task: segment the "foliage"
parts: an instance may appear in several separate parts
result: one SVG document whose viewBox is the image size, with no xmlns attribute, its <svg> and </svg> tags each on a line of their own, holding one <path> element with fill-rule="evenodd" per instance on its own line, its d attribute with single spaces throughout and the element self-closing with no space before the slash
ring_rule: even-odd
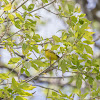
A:
<svg viewBox="0 0 100 100">
<path fill-rule="evenodd" d="M 75 81 L 75 86 L 76 88 L 73 87 L 73 89 L 70 95 L 63 93 L 59 89 L 58 93 L 53 91 L 49 94 L 48 98 L 51 100 L 73 100 L 75 95 L 76 95 L 83 100 L 83 99 L 88 98 L 96 98 L 100 97 L 100 89 L 97 85 L 98 80 L 100 80 L 99 65 L 100 67 L 99 59 L 96 59 L 92 58 L 93 52 L 93 51 L 90 45 L 94 43 L 92 40 L 92 34 L 95 33 L 90 31 L 91 28 L 88 26 L 92 23 L 91 22 L 85 18 L 85 14 L 81 13 L 80 7 L 74 7 L 75 3 L 72 1 L 67 2 L 64 0 L 55 2 L 55 0 L 51 2 L 52 1 L 46 0 L 41 0 L 41 1 L 45 7 L 54 3 L 58 6 L 54 6 L 59 14 L 55 14 L 61 17 L 68 26 L 68 30 L 63 29 L 57 31 L 61 32 L 61 36 L 57 36 L 54 32 L 54 35 L 50 38 L 46 38 L 46 39 L 39 34 L 38 33 L 37 28 L 39 24 L 38 21 L 42 20 L 40 16 L 35 13 L 35 15 L 33 12 L 40 10 L 44 7 L 43 6 L 39 7 L 41 5 L 36 6 L 36 0 L 32 3 L 27 6 L 26 5 L 27 0 L 25 1 L 20 5 L 15 4 L 18 2 L 10 2 L 7 0 L 0 0 L 3 4 L 1 7 L 2 10 L 3 8 L 3 12 L 0 16 L 0 28 L 1 26 L 0 35 L 0 45 L 5 49 L 11 54 L 11 58 L 8 63 L 7 66 L 12 66 L 12 70 L 10 72 L 6 73 L 0 73 L 1 84 L 3 85 L 3 82 L 6 82 L 6 80 L 10 80 L 12 77 L 12 81 L 10 85 L 6 84 L 0 90 L 0 97 L 6 99 L 6 98 L 12 100 L 27 100 L 25 97 L 33 96 L 34 94 L 27 92 L 27 90 L 33 90 L 35 87 L 25 82 L 27 82 L 37 79 L 42 75 L 45 73 L 49 73 L 51 76 L 50 70 L 51 72 L 50 68 L 56 68 L 56 64 L 58 67 L 58 70 L 61 70 L 63 74 L 66 72 L 70 72 L 75 73 L 74 78 L 75 79 L 70 79 L 69 85 L 70 84 Z M 25 79 L 28 81 L 21 80 L 21 79 L 17 81 L 11 76 L 10 76 L 13 71 L 14 70 L 18 68 L 21 69 L 18 73 L 24 74 L 28 77 L 31 77 L 30 68 L 36 69 L 35 70 L 39 74 L 35 76 L 30 79 Z M 54 63 L 50 66 L 49 60 L 47 60 L 43 54 L 44 50 L 48 48 L 51 46 L 50 50 L 53 50 L 58 54 L 62 56 L 57 64 L 55 63 L 58 61 L 51 62 Z M 80 89 L 82 88 L 83 81 L 87 84 L 89 85 L 85 87 L 84 94 L 83 92 L 82 94 Z M 23 12 L 22 14 L 19 10 L 19 8 L 21 8 Z M 21 48 L 19 52 L 18 49 L 13 49 L 15 48 Z M 15 30 L 11 31 L 13 26 Z M 51 13 L 53 12 L 51 11 L 47 10 Z M 34 53 L 34 58 L 33 56 Z M 41 69 L 42 71 L 39 70 Z M 53 69 L 52 72 L 53 74 Z M 63 75 L 62 78 L 63 80 Z"/>
</svg>

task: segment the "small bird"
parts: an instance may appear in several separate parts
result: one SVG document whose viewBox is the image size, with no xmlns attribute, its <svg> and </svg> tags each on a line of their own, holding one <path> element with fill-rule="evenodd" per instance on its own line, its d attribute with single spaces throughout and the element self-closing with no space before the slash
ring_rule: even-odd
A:
<svg viewBox="0 0 100 100">
<path fill-rule="evenodd" d="M 58 60 L 56 59 L 61 58 L 51 50 L 47 49 L 45 50 L 43 51 L 45 51 L 45 55 L 48 59 L 53 60 Z"/>
</svg>

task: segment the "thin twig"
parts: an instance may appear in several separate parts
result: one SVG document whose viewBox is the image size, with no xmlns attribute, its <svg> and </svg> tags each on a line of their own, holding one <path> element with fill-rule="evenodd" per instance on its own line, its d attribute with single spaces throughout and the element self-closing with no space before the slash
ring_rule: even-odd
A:
<svg viewBox="0 0 100 100">
<path fill-rule="evenodd" d="M 13 4 L 13 2 L 16 0 L 14 0 L 10 3 Z"/>
<path fill-rule="evenodd" d="M 56 90 L 51 88 L 46 87 L 39 85 L 34 85 L 32 86 L 37 86 L 43 88 L 55 91 L 55 92 L 59 93 L 60 92 Z"/>
<path fill-rule="evenodd" d="M 29 14 L 41 9 L 55 2 L 56 0 L 53 1 L 45 5 L 34 10 L 29 12 Z"/>
<path fill-rule="evenodd" d="M 81 72 L 77 71 L 79 72 L 74 71 L 76 72 L 72 71 L 66 71 L 64 72 L 76 73 L 84 74 L 88 74 L 95 75 L 99 73 L 95 73 L 87 72 Z M 59 69 L 57 70 L 61 71 L 63 70 Z"/>
<path fill-rule="evenodd" d="M 29 0 L 27 0 L 25 1 L 14 10 L 13 12 L 17 11 L 21 6 L 22 8 L 22 4 L 23 5 Z"/>
<path fill-rule="evenodd" d="M 62 16 L 59 14 L 52 12 L 52 11 L 45 8 L 44 7 L 45 10 L 55 15 L 66 18 L 70 18 L 68 17 Z"/>
<path fill-rule="evenodd" d="M 47 77 L 41 76 L 38 78 L 42 78 L 53 79 L 58 79 L 67 78 L 71 78 L 75 76 L 69 76 L 57 77 Z"/>
<path fill-rule="evenodd" d="M 34 52 L 32 49 L 32 51 L 33 53 L 36 58 L 38 59 L 38 58 Z"/>
<path fill-rule="evenodd" d="M 22 55 L 14 51 L 15 54 L 23 59 L 25 59 L 25 55 Z"/>
<path fill-rule="evenodd" d="M 49 89 L 47 91 L 46 100 L 48 99 Z"/>
</svg>

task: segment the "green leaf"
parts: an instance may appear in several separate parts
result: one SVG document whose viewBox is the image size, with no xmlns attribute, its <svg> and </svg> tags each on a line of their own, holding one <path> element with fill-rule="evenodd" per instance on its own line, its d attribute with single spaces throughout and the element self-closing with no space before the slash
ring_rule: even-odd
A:
<svg viewBox="0 0 100 100">
<path fill-rule="evenodd" d="M 36 70 L 38 70 L 38 68 L 36 64 L 35 65 L 33 60 L 31 63 L 31 66 Z"/>
<path fill-rule="evenodd" d="M 39 60 L 34 60 L 32 61 L 40 67 L 41 65 L 42 67 L 46 65 L 41 61 Z"/>
<path fill-rule="evenodd" d="M 38 46 L 37 45 L 33 45 L 32 48 L 36 53 L 39 53 Z"/>
<path fill-rule="evenodd" d="M 28 100 L 26 98 L 19 96 L 15 96 L 17 97 L 13 100 Z"/>
<path fill-rule="evenodd" d="M 92 57 L 90 55 L 86 54 L 82 54 L 81 57 L 85 59 L 89 59 L 88 58 L 92 59 Z"/>
<path fill-rule="evenodd" d="M 4 7 L 4 11 L 8 11 L 11 10 L 12 5 L 11 4 L 10 2 L 9 4 L 8 4 Z"/>
<path fill-rule="evenodd" d="M 31 22 L 31 23 L 36 25 L 36 21 L 35 21 L 31 19 L 26 19 Z M 37 35 L 38 35 L 38 34 L 37 33 Z"/>
<path fill-rule="evenodd" d="M 61 46 L 59 45 L 53 45 L 51 49 L 52 50 L 56 50 Z"/>
<path fill-rule="evenodd" d="M 77 21 L 77 17 L 73 16 L 72 15 L 71 19 L 75 24 Z"/>
<path fill-rule="evenodd" d="M 25 74 L 28 76 L 30 76 L 30 75 L 29 71 L 25 70 Z"/>
<path fill-rule="evenodd" d="M 23 17 L 18 13 L 15 13 L 18 18 L 23 21 L 24 21 Z"/>
<path fill-rule="evenodd" d="M 92 77 L 88 76 L 88 80 L 90 85 L 92 85 L 94 80 Z"/>
<path fill-rule="evenodd" d="M 21 87 L 22 87 L 23 90 L 32 90 L 37 87 L 31 85 L 27 83 L 22 83 Z"/>
<path fill-rule="evenodd" d="M 6 0 L 2 0 L 6 3 L 4 4 L 8 4 L 10 3 Z"/>
<path fill-rule="evenodd" d="M 3 23 L 5 19 L 1 18 L 0 19 L 0 23 Z"/>
<path fill-rule="evenodd" d="M 27 14 L 29 13 L 25 12 L 23 14 L 23 18 L 25 19 Z"/>
<path fill-rule="evenodd" d="M 16 28 L 21 29 L 21 21 L 19 20 L 15 21 L 14 20 L 14 24 Z"/>
<path fill-rule="evenodd" d="M 82 25 L 79 31 L 80 32 L 85 32 L 85 29 L 87 29 L 87 28 L 89 24 L 90 23 L 86 23 L 82 24 Z M 85 33 L 85 34 L 86 34 L 87 33 Z"/>
<path fill-rule="evenodd" d="M 84 22 L 82 19 L 79 19 L 79 22 L 81 25 L 85 23 Z"/>
<path fill-rule="evenodd" d="M 36 18 L 40 19 L 40 16 L 35 15 Z"/>
<path fill-rule="evenodd" d="M 8 14 L 9 19 L 12 21 L 14 21 L 14 15 L 12 14 Z"/>
<path fill-rule="evenodd" d="M 79 17 L 85 17 L 86 14 L 82 13 L 84 14 L 79 15 Z"/>
<path fill-rule="evenodd" d="M 27 54 L 28 54 L 29 50 L 29 45 L 28 45 L 24 43 L 23 43 L 22 47 L 22 51 L 24 55 Z"/>
<path fill-rule="evenodd" d="M 75 42 L 75 37 L 70 37 L 66 40 L 72 44 Z"/>
<path fill-rule="evenodd" d="M 63 73 L 65 73 L 67 65 L 66 60 L 64 59 L 62 60 L 60 60 L 59 63 L 58 67 L 61 67 Z"/>
<path fill-rule="evenodd" d="M 97 83 L 94 79 L 93 84 L 93 89 L 95 89 L 96 91 L 97 87 Z"/>
<path fill-rule="evenodd" d="M 37 42 L 40 42 L 40 35 L 38 34 L 34 34 L 32 38 L 33 39 Z"/>
<path fill-rule="evenodd" d="M 26 70 L 24 68 L 21 68 L 21 73 L 22 73 Z"/>
<path fill-rule="evenodd" d="M 92 38 L 92 34 L 94 34 L 94 32 L 84 31 L 84 33 L 85 33 L 83 37 L 88 40 L 90 41 L 91 40 L 92 42 L 93 36 Z"/>
<path fill-rule="evenodd" d="M 77 48 L 76 53 L 78 50 L 79 53 L 83 53 L 84 48 L 84 44 L 80 43 L 77 44 Z"/>
<path fill-rule="evenodd" d="M 68 44 L 67 48 L 67 52 L 72 52 L 73 49 L 71 45 L 70 47 Z"/>
<path fill-rule="evenodd" d="M 82 75 L 79 74 L 76 80 L 76 86 L 79 88 L 81 88 L 82 82 Z"/>
<path fill-rule="evenodd" d="M 57 36 L 53 35 L 52 38 L 53 36 L 54 41 L 59 42 L 60 42 L 60 38 Z"/>
<path fill-rule="evenodd" d="M 12 82 L 11 87 L 16 90 L 17 90 L 17 89 L 19 85 L 19 83 L 13 78 L 12 77 Z"/>
<path fill-rule="evenodd" d="M 5 79 L 9 78 L 8 75 L 9 74 L 4 73 L 0 73 L 0 77 L 1 79 Z"/>
<path fill-rule="evenodd" d="M 27 10 L 27 7 L 24 5 L 22 5 L 22 8 L 25 10 Z"/>
<path fill-rule="evenodd" d="M 48 0 L 42 0 L 43 3 L 48 3 Z"/>
<path fill-rule="evenodd" d="M 83 43 L 90 44 L 94 44 L 94 42 L 92 41 L 86 40 L 84 41 L 83 42 Z"/>
<path fill-rule="evenodd" d="M 56 92 L 52 92 L 52 94 L 53 96 L 57 96 L 58 94 Z"/>
<path fill-rule="evenodd" d="M 28 11 L 32 11 L 34 8 L 34 4 L 30 4 L 28 7 Z"/>
<path fill-rule="evenodd" d="M 28 70 L 30 68 L 31 64 L 31 63 L 26 61 L 25 63 L 24 61 L 24 65 Z"/>
<path fill-rule="evenodd" d="M 90 93 L 87 92 L 81 95 L 81 96 L 83 100 L 84 100 L 84 98 Z"/>
<path fill-rule="evenodd" d="M 91 47 L 87 45 L 84 45 L 86 52 L 93 55 L 93 51 Z"/>
<path fill-rule="evenodd" d="M 78 55 L 74 54 L 72 54 L 72 62 L 73 64 L 78 66 L 79 64 Z"/>
<path fill-rule="evenodd" d="M 14 57 L 16 58 L 11 58 L 8 63 L 9 64 L 14 64 L 21 60 L 21 57 Z"/>
<path fill-rule="evenodd" d="M 26 96 L 32 96 L 32 94 L 28 92 L 26 92 L 20 89 L 17 89 L 16 91 L 19 95 Z"/>
</svg>

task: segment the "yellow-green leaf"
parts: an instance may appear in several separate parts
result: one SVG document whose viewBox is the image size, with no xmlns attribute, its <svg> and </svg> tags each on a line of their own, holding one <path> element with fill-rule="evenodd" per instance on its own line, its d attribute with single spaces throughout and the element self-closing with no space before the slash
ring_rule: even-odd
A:
<svg viewBox="0 0 100 100">
<path fill-rule="evenodd" d="M 53 36 L 54 41 L 59 42 L 60 42 L 60 38 L 57 36 L 53 35 L 52 38 Z"/>
<path fill-rule="evenodd" d="M 86 52 L 93 55 L 93 51 L 91 47 L 87 45 L 84 45 Z"/>
<path fill-rule="evenodd" d="M 14 15 L 12 14 L 8 14 L 9 19 L 12 21 L 14 21 Z"/>
<path fill-rule="evenodd" d="M 28 92 L 26 92 L 22 90 L 17 89 L 16 91 L 19 95 L 26 96 L 32 96 L 32 94 Z"/>
<path fill-rule="evenodd" d="M 0 77 L 1 79 L 5 79 L 9 78 L 8 75 L 9 74 L 4 73 L 0 73 Z"/>
<path fill-rule="evenodd" d="M 18 13 L 15 13 L 18 18 L 23 21 L 24 21 L 23 17 Z"/>
<path fill-rule="evenodd" d="M 76 82 L 76 86 L 79 88 L 81 88 L 82 82 L 82 75 L 78 75 Z"/>
<path fill-rule="evenodd" d="M 8 4 L 4 7 L 4 11 L 8 11 L 11 10 L 12 5 L 11 4 L 10 2 L 9 4 Z"/>
<path fill-rule="evenodd" d="M 5 3 L 5 4 L 9 4 L 9 3 L 7 0 L 3 0 Z M 0 0 L 1 2 L 2 0 Z"/>
<path fill-rule="evenodd" d="M 56 50 L 61 46 L 59 45 L 53 45 L 51 49 L 52 50 Z"/>
<path fill-rule="evenodd" d="M 35 62 L 31 62 L 31 66 L 36 70 L 38 70 L 38 68 L 36 64 L 33 63 Z"/>
<path fill-rule="evenodd" d="M 48 0 L 42 0 L 43 3 L 48 3 Z"/>
<path fill-rule="evenodd" d="M 26 98 L 19 96 L 15 96 L 17 97 L 13 100 L 28 100 Z"/>
<path fill-rule="evenodd" d="M 29 51 L 29 45 L 28 45 L 24 43 L 23 43 L 22 47 L 22 51 L 24 55 L 28 53 Z"/>
<path fill-rule="evenodd" d="M 12 79 L 12 83 L 11 87 L 14 89 L 17 89 L 19 84 L 13 77 Z"/>
<path fill-rule="evenodd" d="M 31 86 L 28 85 L 26 86 L 24 86 L 23 89 L 26 90 L 32 90 L 37 87 L 30 85 Z"/>
<path fill-rule="evenodd" d="M 0 23 L 3 23 L 5 19 L 1 18 L 0 19 Z"/>
<path fill-rule="evenodd" d="M 16 58 L 11 58 L 9 62 L 8 63 L 8 64 L 12 64 L 16 63 L 21 60 L 21 57 L 14 57 Z"/>
</svg>

